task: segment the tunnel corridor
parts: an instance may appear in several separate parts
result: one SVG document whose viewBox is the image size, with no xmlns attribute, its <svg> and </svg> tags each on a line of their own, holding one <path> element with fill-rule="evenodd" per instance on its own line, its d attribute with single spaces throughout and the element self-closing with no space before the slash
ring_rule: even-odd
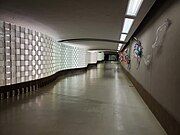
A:
<svg viewBox="0 0 180 135">
<path fill-rule="evenodd" d="M 0 135 L 167 135 L 180 135 L 180 45 L 180 18 L 179 14 L 180 4 L 180 0 L 0 0 Z"/>
</svg>

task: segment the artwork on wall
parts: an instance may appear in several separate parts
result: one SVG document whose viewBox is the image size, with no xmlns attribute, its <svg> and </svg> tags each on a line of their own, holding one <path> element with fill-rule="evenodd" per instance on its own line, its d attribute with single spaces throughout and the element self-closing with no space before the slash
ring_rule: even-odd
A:
<svg viewBox="0 0 180 135">
<path fill-rule="evenodd" d="M 120 62 L 125 62 L 123 63 L 127 64 L 127 69 L 130 70 L 131 68 L 131 63 L 130 50 L 129 48 L 126 48 L 124 51 L 119 53 L 119 56 Z"/>
<path fill-rule="evenodd" d="M 130 50 L 128 47 L 125 51 L 125 60 L 127 64 L 127 69 L 130 70 L 131 68 L 131 63 Z"/>
<path fill-rule="evenodd" d="M 139 69 L 141 62 L 142 58 L 144 62 L 144 65 L 145 63 L 146 67 L 149 67 L 152 61 L 153 51 L 155 48 L 160 49 L 160 48 L 162 45 L 166 35 L 168 29 L 171 24 L 171 20 L 167 19 L 166 19 L 163 24 L 162 24 L 157 28 L 156 33 L 156 37 L 151 49 L 150 53 L 146 54 L 148 55 L 143 54 L 143 48 L 141 43 L 140 40 L 135 37 L 133 37 L 133 40 L 135 40 L 135 45 L 134 43 L 132 50 L 133 48 L 133 52 L 134 58 L 135 58 L 137 62 L 137 67 L 135 68 Z M 121 62 L 126 61 L 127 64 L 128 62 L 128 61 L 130 54 L 130 52 L 128 56 L 127 53 L 128 52 L 127 48 L 121 53 L 120 54 L 120 60 Z M 130 59 L 129 64 L 131 61 Z"/>
<path fill-rule="evenodd" d="M 141 59 L 143 55 L 143 48 L 140 41 L 138 41 L 140 40 L 136 41 L 135 45 L 134 43 L 133 49 L 134 57 L 136 58 L 137 64 L 137 70 L 139 68 L 141 61 Z"/>
<path fill-rule="evenodd" d="M 120 62 L 123 62 L 124 61 L 124 57 L 123 52 L 119 52 L 119 58 Z"/>
<path fill-rule="evenodd" d="M 168 29 L 171 24 L 171 23 L 170 19 L 167 18 L 162 25 L 159 26 L 156 31 L 156 37 L 154 42 L 152 46 L 152 48 L 159 47 L 161 46 L 164 40 Z"/>
<path fill-rule="evenodd" d="M 87 58 L 87 50 L 71 46 L 65 44 L 59 43 L 52 38 L 46 35 L 36 31 L 31 30 L 27 28 L 19 26 L 6 22 L 0 21 L 0 71 L 1 75 L 0 78 L 0 86 L 9 85 L 38 79 L 49 76 L 59 71 L 67 69 L 86 67 L 88 63 Z"/>
<path fill-rule="evenodd" d="M 156 31 L 156 37 L 154 42 L 152 46 L 151 54 L 149 54 L 145 57 L 146 56 L 143 56 L 144 62 L 146 66 L 149 66 L 152 60 L 152 57 L 153 49 L 158 48 L 160 48 L 162 45 L 166 35 L 168 29 L 171 24 L 171 21 L 168 19 L 166 19 L 163 24 L 158 27 Z"/>
<path fill-rule="evenodd" d="M 152 56 L 150 54 L 145 57 L 143 54 L 144 65 L 145 64 L 147 66 L 149 66 L 151 62 L 152 58 Z"/>
</svg>

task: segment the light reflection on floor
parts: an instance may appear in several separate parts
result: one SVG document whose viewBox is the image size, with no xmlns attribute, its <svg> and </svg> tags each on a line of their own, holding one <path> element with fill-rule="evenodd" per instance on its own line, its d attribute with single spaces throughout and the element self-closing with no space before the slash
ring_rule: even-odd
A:
<svg viewBox="0 0 180 135">
<path fill-rule="evenodd" d="M 85 73 L 60 79 L 34 93 L 33 92 L 6 100 L 0 102 L 0 135 L 15 135 L 13 134 L 22 135 L 66 135 L 164 135 L 165 133 L 159 124 L 140 97 L 134 87 L 129 87 L 133 85 L 122 72 L 118 64 L 114 63 L 107 63 L 105 64 L 98 64 L 97 68 L 89 70 Z"/>
</svg>

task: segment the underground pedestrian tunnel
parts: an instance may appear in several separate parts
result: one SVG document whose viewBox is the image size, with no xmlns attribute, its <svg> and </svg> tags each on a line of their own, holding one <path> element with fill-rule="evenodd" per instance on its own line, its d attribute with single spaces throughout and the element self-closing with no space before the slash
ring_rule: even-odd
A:
<svg viewBox="0 0 180 135">
<path fill-rule="evenodd" d="M 178 15 L 180 7 L 180 0 L 174 0 L 95 0 L 31 0 L 27 1 L 21 0 L 1 0 L 0 3 L 0 135 L 91 135 L 180 135 L 180 73 L 179 69 L 180 65 L 180 48 L 179 44 L 180 26 L 180 16 Z"/>
</svg>

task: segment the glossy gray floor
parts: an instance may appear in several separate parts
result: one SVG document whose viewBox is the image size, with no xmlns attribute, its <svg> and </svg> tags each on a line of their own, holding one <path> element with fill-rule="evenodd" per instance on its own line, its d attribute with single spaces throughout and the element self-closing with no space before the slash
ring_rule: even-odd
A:
<svg viewBox="0 0 180 135">
<path fill-rule="evenodd" d="M 117 63 L 108 63 L 106 64 L 99 64 L 97 68 L 89 70 L 85 73 L 78 75 L 67 77 L 52 83 L 52 84 L 47 87 L 41 89 L 37 92 L 22 96 L 18 98 L 12 98 L 7 100 L 1 101 L 0 120 L 0 135 L 164 135 L 165 133 L 157 121 L 144 103 L 131 83 L 123 73 Z"/>
</svg>

